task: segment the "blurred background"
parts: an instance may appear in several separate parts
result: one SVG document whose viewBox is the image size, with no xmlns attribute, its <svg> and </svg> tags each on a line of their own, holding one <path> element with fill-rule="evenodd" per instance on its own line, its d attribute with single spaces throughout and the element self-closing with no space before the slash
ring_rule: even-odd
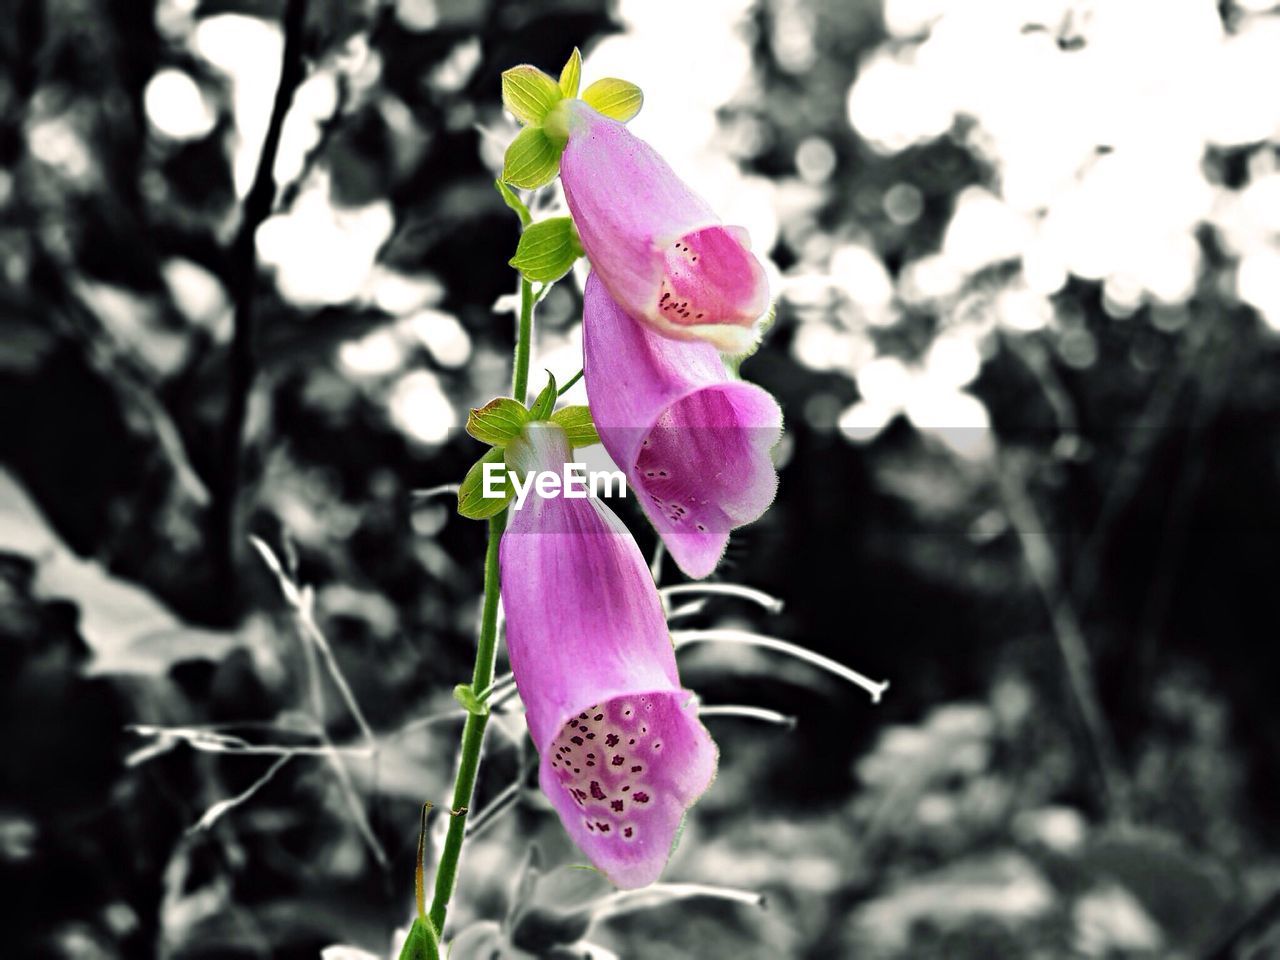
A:
<svg viewBox="0 0 1280 960">
<path fill-rule="evenodd" d="M 643 87 L 647 105 L 631 125 L 770 260 L 779 320 L 743 374 L 777 394 L 787 416 L 777 503 L 735 538 L 717 579 L 765 590 L 786 604 L 779 614 L 730 596 L 680 611 L 681 627 L 730 626 L 788 639 L 893 684 L 881 704 L 806 665 L 739 647 L 699 644 L 680 654 L 684 679 L 708 705 L 748 705 L 794 718 L 709 716 L 722 753 L 718 780 L 695 809 L 665 879 L 763 893 L 766 906 L 715 898 L 616 900 L 585 872 L 531 778 L 533 756 L 517 712 L 492 724 L 475 808 L 487 821 L 467 847 L 451 918 L 455 957 L 968 958 L 1280 957 L 1280 737 L 1277 575 L 1280 571 L 1280 14 L 1270 0 L 765 0 L 500 2 L 496 0 L 6 0 L 0 7 L 0 539 L 0 909 L 7 957 L 224 957 L 385 957 L 413 914 L 412 871 L 421 802 L 447 805 L 460 721 L 449 691 L 470 674 L 481 584 L 484 527 L 413 491 L 457 482 L 481 449 L 459 429 L 469 408 L 508 390 L 517 223 L 492 186 L 514 126 L 500 111 L 500 71 L 522 61 L 556 72 L 576 44 L 585 52 L 584 81 L 618 75 Z M 580 274 L 556 285 L 538 308 L 534 365 L 567 380 L 580 366 Z M 655 539 L 633 508 L 625 514 L 647 554 Z M 539 216 L 557 206 L 554 186 L 533 197 Z M 265 140 L 276 157 L 253 186 Z"/>
</svg>

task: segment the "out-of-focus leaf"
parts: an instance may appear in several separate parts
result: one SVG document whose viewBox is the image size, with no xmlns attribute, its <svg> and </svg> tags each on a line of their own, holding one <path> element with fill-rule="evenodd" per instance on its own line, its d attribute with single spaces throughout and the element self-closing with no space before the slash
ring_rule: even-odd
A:
<svg viewBox="0 0 1280 960">
<path fill-rule="evenodd" d="M 532 896 L 512 919 L 511 941 L 515 946 L 541 956 L 556 947 L 576 943 L 586 935 L 592 920 L 591 907 L 613 890 L 605 876 L 594 869 L 565 866 L 539 876 Z"/>
<path fill-rule="evenodd" d="M 504 960 L 511 955 L 508 945 L 499 925 L 492 921 L 482 921 L 469 926 L 450 942 L 448 949 L 448 960 Z"/>
<path fill-rule="evenodd" d="M 1090 844 L 1080 860 L 1088 875 L 1110 877 L 1128 889 L 1177 944 L 1186 947 L 1207 947 L 1220 932 L 1235 902 L 1237 892 L 1227 871 L 1210 859 L 1187 848 L 1179 838 L 1152 831 L 1130 830 L 1118 835 L 1101 837 Z"/>
<path fill-rule="evenodd" d="M 899 955 L 910 947 L 914 930 L 923 922 L 943 931 L 962 930 L 975 923 L 1015 929 L 1039 920 L 1054 908 L 1057 894 L 1037 868 L 1028 859 L 1008 851 L 996 855 L 960 861 L 938 871 L 908 878 L 885 894 L 864 904 L 850 917 L 848 933 L 851 943 L 846 955 L 879 954 Z"/>
<path fill-rule="evenodd" d="M 73 600 L 79 608 L 79 630 L 94 654 L 85 669 L 89 674 L 126 674 L 163 675 L 178 662 L 197 659 L 219 661 L 246 642 L 239 633 L 193 628 L 179 619 L 146 591 L 107 572 L 99 563 L 77 557 L 54 533 L 16 479 L 6 470 L 0 467 L 0 543 L 12 545 L 35 560 L 38 568 L 34 588 L 38 596 Z"/>
</svg>

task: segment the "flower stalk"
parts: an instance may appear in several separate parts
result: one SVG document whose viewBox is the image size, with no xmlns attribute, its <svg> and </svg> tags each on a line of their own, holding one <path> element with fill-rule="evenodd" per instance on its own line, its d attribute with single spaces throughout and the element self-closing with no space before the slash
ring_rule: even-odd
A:
<svg viewBox="0 0 1280 960">
<path fill-rule="evenodd" d="M 456 886 L 462 847 L 466 834 L 466 820 L 477 780 L 484 737 L 489 717 L 488 712 L 468 712 L 462 733 L 458 768 L 451 805 L 449 825 L 441 852 L 436 874 L 433 897 L 427 919 L 437 937 L 443 933 L 449 901 Z M 484 569 L 484 595 L 479 636 L 471 683 L 471 690 L 489 692 L 493 684 L 497 647 L 497 624 L 500 592 L 499 577 L 499 548 L 507 517 L 505 509 L 489 518 L 488 537 Z M 520 278 L 520 308 L 514 357 L 512 397 L 522 403 L 526 400 L 530 361 L 534 302 L 532 284 L 526 279 Z M 527 213 L 521 216 L 522 225 L 528 225 Z"/>
</svg>

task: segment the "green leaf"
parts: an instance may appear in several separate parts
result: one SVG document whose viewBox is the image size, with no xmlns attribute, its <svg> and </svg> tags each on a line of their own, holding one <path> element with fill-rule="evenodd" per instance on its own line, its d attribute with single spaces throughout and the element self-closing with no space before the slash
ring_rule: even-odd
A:
<svg viewBox="0 0 1280 960">
<path fill-rule="evenodd" d="M 429 921 L 419 917 L 414 920 L 398 960 L 439 960 L 439 945 L 438 938 Z"/>
<path fill-rule="evenodd" d="M 589 446 L 600 442 L 589 408 L 583 405 L 576 405 L 563 408 L 554 412 L 550 419 L 564 430 L 571 447 L 575 448 Z"/>
<path fill-rule="evenodd" d="M 454 699 L 470 713 L 483 716 L 489 713 L 489 706 L 478 697 L 470 684 L 457 684 L 453 691 Z"/>
<path fill-rule="evenodd" d="M 536 125 L 541 123 L 547 114 L 563 97 L 560 86 L 549 76 L 532 65 L 524 64 L 505 70 L 502 75 L 502 96 L 504 107 L 522 123 Z"/>
<path fill-rule="evenodd" d="M 561 72 L 559 79 L 559 87 L 562 94 L 565 98 L 574 98 L 578 95 L 581 73 L 581 55 L 579 50 L 576 46 Z"/>
<path fill-rule="evenodd" d="M 516 255 L 508 262 L 530 282 L 551 283 L 564 276 L 583 252 L 577 233 L 571 218 L 566 216 L 546 219 L 529 226 L 521 235 Z"/>
<path fill-rule="evenodd" d="M 505 155 L 502 179 L 515 186 L 525 189 L 535 189 L 545 185 L 555 178 L 559 170 L 559 161 L 563 148 L 555 145 L 540 127 L 530 126 L 522 130 L 511 143 Z"/>
<path fill-rule="evenodd" d="M 502 449 L 492 448 L 473 465 L 464 478 L 458 492 L 458 511 L 462 516 L 472 519 L 486 519 L 502 511 L 514 493 L 506 473 L 505 462 Z M 502 464 L 502 470 L 498 472 L 501 478 L 492 485 L 502 492 L 500 496 L 488 498 L 484 497 L 484 470 L 485 464 Z"/>
<path fill-rule="evenodd" d="M 536 421 L 545 420 L 549 418 L 557 400 L 557 395 L 556 381 L 554 375 L 547 371 L 549 382 L 538 395 L 530 412 L 530 421 Z"/>
<path fill-rule="evenodd" d="M 508 208 L 517 214 L 522 228 L 528 227 L 532 218 L 526 206 L 520 198 L 506 183 L 500 179 L 495 181 L 495 186 Z"/>
<path fill-rule="evenodd" d="M 480 408 L 471 410 L 466 421 L 466 430 L 473 438 L 496 447 L 504 446 L 507 442 L 519 433 L 528 418 L 528 411 L 523 405 L 511 398 L 504 397 L 494 399 Z"/>
<path fill-rule="evenodd" d="M 637 115 L 643 104 L 643 94 L 639 87 L 626 81 L 615 78 L 605 78 L 592 83 L 582 94 L 581 99 L 598 112 L 621 122 L 625 122 Z"/>
</svg>

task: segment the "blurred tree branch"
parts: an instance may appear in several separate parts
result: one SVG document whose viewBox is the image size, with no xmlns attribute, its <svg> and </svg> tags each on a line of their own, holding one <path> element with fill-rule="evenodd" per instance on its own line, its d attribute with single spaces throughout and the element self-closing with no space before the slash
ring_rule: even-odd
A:
<svg viewBox="0 0 1280 960">
<path fill-rule="evenodd" d="M 1110 727 L 1098 696 L 1093 660 L 1077 613 L 1063 587 L 1058 561 L 1037 509 L 1028 492 L 1023 467 L 1008 457 L 997 454 L 995 480 L 1005 512 L 1019 542 L 1027 569 L 1048 613 L 1050 624 L 1066 670 L 1067 687 L 1077 708 L 1096 767 L 1107 813 L 1123 821 L 1129 817 L 1129 788 Z"/>
<path fill-rule="evenodd" d="M 249 399 L 256 373 L 254 314 L 257 272 L 255 240 L 257 229 L 271 212 L 276 194 L 274 169 L 285 117 L 306 71 L 304 37 L 307 0 L 288 0 L 283 13 L 284 46 L 280 75 L 269 122 L 251 189 L 244 201 L 241 224 L 232 245 L 231 269 L 234 285 L 234 326 L 229 358 L 228 398 L 220 435 L 220 473 L 215 482 L 210 516 L 219 588 L 226 601 L 227 619 L 234 619 L 236 610 L 235 567 L 240 546 L 238 504 L 241 485 L 243 438 Z"/>
</svg>

